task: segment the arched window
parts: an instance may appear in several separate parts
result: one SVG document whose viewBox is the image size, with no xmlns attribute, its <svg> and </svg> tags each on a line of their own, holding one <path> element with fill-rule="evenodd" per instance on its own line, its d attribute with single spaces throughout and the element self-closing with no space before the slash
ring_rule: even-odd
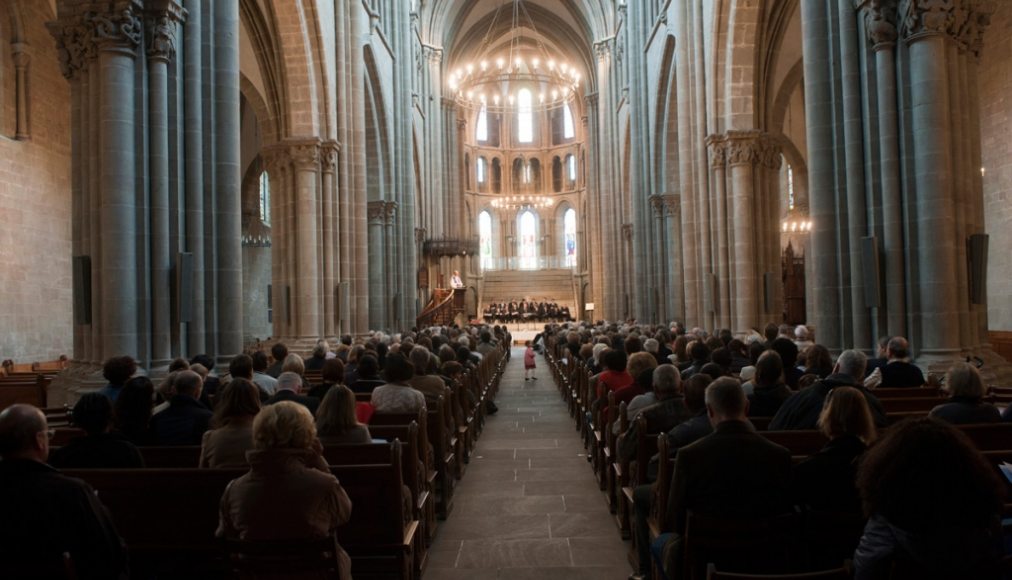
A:
<svg viewBox="0 0 1012 580">
<path fill-rule="evenodd" d="M 519 91 L 517 96 L 518 110 L 518 131 L 517 135 L 519 143 L 532 143 L 534 138 L 533 117 L 533 96 L 529 89 L 524 88 Z"/>
<path fill-rule="evenodd" d="M 575 126 L 572 111 L 570 105 L 566 104 L 563 108 L 563 139 L 571 139 L 575 137 Z"/>
<path fill-rule="evenodd" d="M 493 158 L 491 169 L 492 192 L 497 193 L 501 193 L 502 185 L 502 166 L 499 158 Z"/>
<path fill-rule="evenodd" d="M 483 104 L 478 114 L 476 125 L 476 140 L 480 142 L 486 142 L 488 139 L 488 124 L 487 107 Z"/>
<path fill-rule="evenodd" d="M 567 177 L 569 184 L 570 182 L 571 187 L 575 187 L 575 183 L 577 178 L 576 163 L 576 159 L 574 155 L 571 154 L 566 156 L 567 173 Z"/>
<path fill-rule="evenodd" d="M 527 210 L 520 215 L 519 222 L 519 269 L 526 269 L 528 270 L 537 269 L 536 230 L 536 218 L 534 212 Z"/>
<path fill-rule="evenodd" d="M 482 211 L 479 215 L 478 223 L 479 235 L 479 242 L 480 264 L 482 270 L 492 269 L 493 265 L 492 246 L 492 220 L 489 211 Z"/>
<path fill-rule="evenodd" d="M 577 242 L 576 213 L 574 209 L 570 208 L 565 212 L 563 221 L 564 223 L 565 264 L 568 267 L 577 267 Z"/>
<path fill-rule="evenodd" d="M 261 173 L 259 181 L 259 204 L 260 218 L 263 223 L 270 226 L 270 184 L 268 172 L 266 170 Z"/>
<path fill-rule="evenodd" d="M 486 161 L 484 157 L 480 157 L 477 159 L 476 170 L 476 180 L 478 184 L 484 184 L 486 181 Z"/>
<path fill-rule="evenodd" d="M 795 198 L 793 169 L 790 165 L 786 165 L 787 185 L 787 194 L 789 211 L 795 209 Z"/>
</svg>

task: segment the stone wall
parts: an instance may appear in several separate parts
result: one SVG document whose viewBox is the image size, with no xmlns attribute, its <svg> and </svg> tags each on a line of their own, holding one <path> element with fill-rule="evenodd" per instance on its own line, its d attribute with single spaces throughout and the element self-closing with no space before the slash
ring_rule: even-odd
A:
<svg viewBox="0 0 1012 580">
<path fill-rule="evenodd" d="M 4 272 L 0 277 L 0 357 L 20 362 L 53 359 L 62 354 L 72 355 L 71 197 L 70 192 L 70 126 L 69 86 L 61 75 L 54 43 L 44 26 L 47 16 L 42 2 L 25 2 L 25 39 L 31 59 L 29 72 L 30 140 L 12 140 L 13 131 L 4 131 L 0 139 L 0 260 Z M 14 92 L 14 74 L 3 74 L 1 89 L 5 95 Z M 4 73 L 11 71 L 9 46 L 5 40 L 0 47 L 0 56 L 5 62 Z M 13 114 L 12 107 L 4 107 L 4 117 Z M 13 127 L 13 123 L 4 122 L 3 127 Z"/>
<path fill-rule="evenodd" d="M 1012 261 L 1007 257 L 1012 249 L 1012 154 L 1012 119 L 1009 114 L 1010 96 L 1012 92 L 1012 4 L 1001 3 L 985 36 L 984 49 L 981 56 L 979 80 L 981 114 L 983 174 L 986 232 L 990 235 L 988 273 L 988 323 L 991 330 L 1012 331 Z"/>
</svg>

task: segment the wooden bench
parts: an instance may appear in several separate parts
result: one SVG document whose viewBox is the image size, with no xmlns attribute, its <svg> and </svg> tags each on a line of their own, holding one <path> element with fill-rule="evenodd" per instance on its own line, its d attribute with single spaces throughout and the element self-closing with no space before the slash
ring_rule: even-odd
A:
<svg viewBox="0 0 1012 580">
<path fill-rule="evenodd" d="M 943 398 L 937 397 L 904 397 L 880 399 L 884 411 L 888 414 L 893 413 L 928 412 L 936 406 L 944 403 L 947 400 Z"/>
<path fill-rule="evenodd" d="M 191 573 L 206 576 L 208 572 L 223 569 L 221 546 L 214 536 L 217 527 L 220 499 L 225 488 L 230 481 L 247 473 L 242 469 L 191 469 L 67 470 L 65 474 L 83 479 L 97 490 L 100 498 L 109 509 L 120 533 L 130 549 L 131 569 L 137 577 L 156 575 L 174 576 Z M 340 543 L 352 558 L 352 571 L 356 580 L 401 578 L 411 580 L 416 578 L 413 553 L 418 522 L 411 519 L 405 526 L 400 477 L 400 445 L 392 442 L 388 448 L 389 454 L 383 464 L 331 466 L 331 471 L 340 481 L 353 503 L 351 519 L 337 530 Z"/>
<path fill-rule="evenodd" d="M 42 374 L 28 374 L 24 375 L 11 375 L 0 378 L 0 411 L 15 404 L 29 404 L 41 408 L 47 407 L 48 395 L 48 390 L 52 377 Z"/>
</svg>

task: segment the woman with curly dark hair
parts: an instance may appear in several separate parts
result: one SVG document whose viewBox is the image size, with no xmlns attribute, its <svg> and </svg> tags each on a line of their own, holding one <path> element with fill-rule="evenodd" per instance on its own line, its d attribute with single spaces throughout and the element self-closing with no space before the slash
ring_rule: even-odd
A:
<svg viewBox="0 0 1012 580">
<path fill-rule="evenodd" d="M 154 388 L 153 384 L 147 376 L 133 377 L 126 383 L 114 404 L 113 423 L 114 430 L 136 446 L 151 445 L 155 442 L 149 426 L 153 410 Z"/>
<path fill-rule="evenodd" d="M 881 440 L 867 452 L 858 472 L 857 485 L 869 520 L 854 557 L 855 579 L 898 578 L 997 578 L 1001 576 L 998 565 L 1002 553 L 1000 519 L 1004 494 L 1001 482 L 993 469 L 962 432 L 946 423 L 932 418 L 918 418 L 892 426 Z"/>
</svg>

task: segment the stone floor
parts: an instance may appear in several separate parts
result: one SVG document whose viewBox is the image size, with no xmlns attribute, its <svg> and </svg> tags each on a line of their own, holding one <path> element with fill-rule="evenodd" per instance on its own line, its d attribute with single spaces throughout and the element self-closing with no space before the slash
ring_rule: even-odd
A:
<svg viewBox="0 0 1012 580">
<path fill-rule="evenodd" d="M 578 433 L 540 355 L 537 381 L 523 381 L 523 349 L 516 348 L 507 367 L 496 402 L 500 411 L 488 420 L 463 478 L 456 489 L 453 511 L 437 532 L 423 580 L 522 580 L 535 579 L 568 580 L 624 580 L 631 572 L 626 559 L 627 547 L 620 538 L 616 524 L 595 481 Z"/>
</svg>

